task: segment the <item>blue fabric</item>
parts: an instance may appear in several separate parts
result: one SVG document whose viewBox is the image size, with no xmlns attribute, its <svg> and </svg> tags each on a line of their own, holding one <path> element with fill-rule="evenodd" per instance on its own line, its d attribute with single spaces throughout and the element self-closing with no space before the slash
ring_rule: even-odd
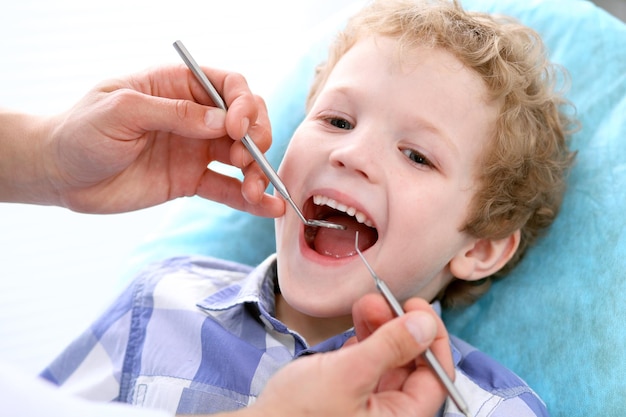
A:
<svg viewBox="0 0 626 417">
<path fill-rule="evenodd" d="M 476 304 L 459 312 L 443 312 L 449 330 L 519 373 L 546 401 L 553 416 L 617 415 L 626 408 L 626 309 L 621 301 L 626 294 L 626 217 L 623 212 L 626 203 L 626 25 L 586 0 L 466 0 L 462 3 L 469 9 L 509 14 L 534 28 L 543 36 L 553 60 L 565 66 L 571 74 L 571 88 L 568 96 L 576 105 L 583 128 L 574 136 L 572 147 L 578 151 L 577 162 L 569 179 L 569 187 L 560 216 L 553 226 L 509 276 L 494 285 L 491 291 Z M 155 232 L 158 237 L 137 250 L 137 262 L 180 253 L 200 253 L 255 264 L 274 251 L 273 221 L 260 219 L 199 199 L 188 199 L 181 202 L 163 227 Z M 292 132 L 303 117 L 303 105 L 314 65 L 325 56 L 325 38 L 307 50 L 268 103 L 274 131 L 274 144 L 267 155 L 276 168 Z M 332 35 L 332 25 L 328 26 L 324 35 Z"/>
<path fill-rule="evenodd" d="M 306 353 L 338 349 L 354 332 L 349 331 L 329 339 L 324 343 L 310 348 L 301 338 L 272 317 L 274 306 L 274 276 L 268 272 L 276 259 L 271 256 L 256 268 L 211 258 L 179 257 L 165 260 L 145 269 L 106 312 L 41 374 L 43 378 L 68 390 L 80 397 L 93 400 L 126 402 L 149 408 L 157 408 L 176 413 L 211 413 L 245 407 L 257 396 L 275 371 L 294 358 Z"/>
<path fill-rule="evenodd" d="M 245 407 L 259 394 L 272 374 L 294 358 L 310 353 L 331 351 L 340 348 L 355 331 L 349 330 L 311 347 L 298 335 L 273 316 L 275 301 L 274 288 L 276 256 L 271 256 L 254 269 L 241 265 L 204 257 L 181 257 L 169 259 L 148 268 L 138 276 L 110 310 L 118 312 L 115 320 L 107 313 L 86 332 L 42 374 L 45 378 L 86 398 L 127 402 L 139 406 L 186 414 L 212 413 Z M 457 369 L 455 384 L 460 394 L 466 399 L 469 409 L 477 416 L 506 417 L 547 417 L 545 405 L 520 378 L 467 343 L 453 337 L 451 344 Z M 459 415 L 452 401 L 448 401 L 439 416 L 454 417 Z"/>
</svg>

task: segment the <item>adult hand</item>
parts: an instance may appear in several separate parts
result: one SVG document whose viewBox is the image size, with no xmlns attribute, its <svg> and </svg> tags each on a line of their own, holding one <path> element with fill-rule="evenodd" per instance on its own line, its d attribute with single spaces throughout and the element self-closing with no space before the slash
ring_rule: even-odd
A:
<svg viewBox="0 0 626 417">
<path fill-rule="evenodd" d="M 197 195 L 260 215 L 275 217 L 284 213 L 284 201 L 263 192 L 268 181 L 239 140 L 247 131 L 262 151 L 267 150 L 271 142 L 271 133 L 265 103 L 250 92 L 245 80 L 241 75 L 208 68 L 203 69 L 223 96 L 229 108 L 228 112 L 212 107 L 213 103 L 186 67 L 181 65 L 153 69 L 124 78 L 103 82 L 91 91 L 69 111 L 53 117 L 38 117 L 2 113 L 2 122 L 8 121 L 0 132 L 5 151 L 9 132 L 19 132 L 7 154 L 12 156 L 0 179 L 13 187 L 13 196 L 7 186 L 0 200 L 59 205 L 81 212 L 102 213 L 122 212 L 147 207 L 180 197 Z M 241 168 L 244 174 L 244 182 L 206 168 L 211 161 L 218 161 Z"/>
<path fill-rule="evenodd" d="M 445 388 L 422 355 L 416 356 L 402 367 L 390 369 L 380 378 L 377 391 L 384 392 L 405 391 L 406 397 L 399 396 L 408 400 L 407 410 L 417 407 L 421 410 L 428 410 L 434 415 L 442 405 L 448 394 Z M 387 322 L 394 319 L 395 315 L 384 298 L 378 294 L 368 294 L 361 299 L 353 306 L 353 314 L 356 336 L 345 344 L 349 345 L 366 339 Z M 429 303 L 420 298 L 411 298 L 403 306 L 405 311 L 428 312 L 435 321 L 437 328 L 436 338 L 430 346 L 431 350 L 437 358 L 448 375 L 454 381 L 454 368 L 447 331 L 442 321 L 432 308 Z"/>
<path fill-rule="evenodd" d="M 355 304 L 353 312 L 357 334 L 360 341 L 334 352 L 314 355 L 297 360 L 279 371 L 270 381 L 256 403 L 243 413 L 255 416 L 342 416 L 434 416 L 446 398 L 446 391 L 421 355 L 429 346 L 449 374 L 453 376 L 453 369 L 447 333 L 443 324 L 431 307 L 423 300 L 413 299 L 406 303 L 407 315 L 394 319 L 391 311 L 381 296 L 372 294 L 365 297 Z"/>
</svg>

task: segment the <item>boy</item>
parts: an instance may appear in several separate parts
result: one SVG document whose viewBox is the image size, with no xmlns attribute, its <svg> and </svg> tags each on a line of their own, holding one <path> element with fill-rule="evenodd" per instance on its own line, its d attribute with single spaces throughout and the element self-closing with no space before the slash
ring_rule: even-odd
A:
<svg viewBox="0 0 626 417">
<path fill-rule="evenodd" d="M 122 401 L 184 413 L 208 413 L 244 407 L 254 401 L 272 373 L 297 356 L 340 348 L 352 334 L 351 305 L 361 296 L 376 289 L 354 249 L 354 234 L 358 230 L 360 249 L 401 301 L 414 296 L 449 305 L 468 303 L 487 290 L 491 276 L 514 265 L 539 232 L 552 222 L 560 204 L 565 172 L 573 159 L 565 143 L 566 116 L 558 111 L 564 101 L 553 92 L 551 65 L 546 62 L 539 38 L 531 31 L 511 21 L 463 11 L 457 3 L 382 0 L 356 14 L 331 48 L 328 62 L 320 67 L 310 94 L 306 118 L 294 134 L 278 173 L 307 217 L 345 224 L 346 231 L 306 228 L 290 209 L 276 221 L 277 253 L 255 268 L 210 258 L 172 258 L 145 271 L 99 321 L 43 374 L 46 378 L 69 389 L 92 382 L 92 389 L 83 393 L 87 398 Z M 543 402 L 518 377 L 464 343 L 455 338 L 456 385 L 475 415 L 548 415 Z M 442 415 L 459 415 L 449 400 L 441 411 Z"/>
</svg>

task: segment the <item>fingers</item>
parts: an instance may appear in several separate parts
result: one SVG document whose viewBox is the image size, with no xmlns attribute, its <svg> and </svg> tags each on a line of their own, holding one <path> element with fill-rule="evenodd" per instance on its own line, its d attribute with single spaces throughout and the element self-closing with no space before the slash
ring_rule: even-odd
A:
<svg viewBox="0 0 626 417">
<path fill-rule="evenodd" d="M 261 150 L 266 152 L 271 142 L 271 130 L 265 104 L 262 99 L 252 93 L 244 77 L 239 74 L 206 67 L 202 69 L 225 101 L 228 111 L 224 118 L 218 114 L 223 111 L 214 112 L 217 108 L 188 68 L 182 65 L 154 68 L 123 79 L 110 80 L 99 85 L 97 90 L 110 96 L 113 103 L 121 104 L 123 109 L 129 109 L 131 115 L 125 114 L 127 118 L 146 131 L 158 131 L 171 132 L 184 137 L 193 138 L 214 138 L 226 135 L 238 141 L 246 132 L 250 133 Z"/>
<path fill-rule="evenodd" d="M 356 334 L 359 341 L 365 340 L 387 322 L 394 318 L 394 314 L 384 298 L 379 294 L 368 294 L 357 301 L 353 307 L 353 318 Z M 449 339 L 447 331 L 443 322 L 434 311 L 428 302 L 419 298 L 411 298 L 405 303 L 404 308 L 406 312 L 417 311 L 428 313 L 433 317 L 437 325 L 435 341 L 430 348 L 442 365 L 447 374 L 454 379 L 454 367 L 450 357 Z"/>
<path fill-rule="evenodd" d="M 364 296 L 354 304 L 352 313 L 355 330 L 358 340 L 364 340 L 378 328 L 394 317 L 394 314 L 382 295 L 372 293 Z"/>
<path fill-rule="evenodd" d="M 391 414 L 382 410 L 394 409 L 393 415 L 415 415 L 415 410 L 428 411 L 422 415 L 434 415 L 445 399 L 444 389 L 438 384 L 437 377 L 426 364 L 415 365 L 416 360 L 430 345 L 436 336 L 437 324 L 433 315 L 424 311 L 412 311 L 381 326 L 378 330 L 365 340 L 339 351 L 345 354 L 346 365 L 351 367 L 351 378 L 363 381 L 363 392 L 370 392 L 369 407 L 373 416 Z M 388 383 L 386 389 L 381 389 L 381 384 L 393 374 L 398 379 L 403 376 L 392 388 Z M 358 363 L 349 364 L 350 358 L 360 358 Z"/>
<path fill-rule="evenodd" d="M 443 322 L 429 306 L 430 310 L 436 317 L 437 331 L 435 340 L 430 348 L 433 353 L 439 361 L 449 377 L 454 380 L 455 371 L 454 370 L 454 365 L 451 359 L 449 335 Z M 411 298 L 404 304 L 405 311 L 415 311 L 419 310 L 423 311 L 425 302 L 423 299 L 415 298 Z"/>
<path fill-rule="evenodd" d="M 185 137 L 203 139 L 216 139 L 226 135 L 235 141 L 230 146 L 230 158 L 227 162 L 223 157 L 218 160 L 243 169 L 255 161 L 240 140 L 247 133 L 262 152 L 266 152 L 271 143 L 271 128 L 266 105 L 262 98 L 252 94 L 244 77 L 239 74 L 203 67 L 203 70 L 222 96 L 228 108 L 227 113 L 217 108 L 203 105 L 189 100 L 177 93 L 182 99 L 171 99 L 137 94 L 136 100 L 143 96 L 144 102 L 132 106 L 145 113 L 138 119 L 146 121 L 145 130 L 157 130 L 170 132 Z M 177 77 L 188 81 L 187 89 L 179 85 L 176 89 L 191 91 L 191 98 L 202 103 L 212 103 L 206 92 L 197 91 L 201 86 L 189 72 L 186 77 Z M 153 76 L 152 83 L 164 82 L 162 77 Z M 251 193 L 249 202 L 254 202 L 259 196 L 255 193 Z"/>
<path fill-rule="evenodd" d="M 438 326 L 432 314 L 424 311 L 411 311 L 398 319 L 387 323 L 382 326 L 372 335 L 363 341 L 350 348 L 354 349 L 359 348 L 364 361 L 378 362 L 378 371 L 381 376 L 390 369 L 402 366 L 413 360 L 427 349 L 437 335 Z M 387 353 L 381 356 L 381 352 Z"/>
<path fill-rule="evenodd" d="M 248 130 L 257 122 L 259 114 L 259 103 L 264 110 L 265 105 L 262 101 L 258 101 L 251 92 L 244 77 L 239 74 L 233 73 L 229 73 L 223 77 L 221 89 L 217 87 L 225 101 L 229 110 L 229 114 L 226 121 L 226 129 L 230 136 L 238 140 L 247 133 L 253 133 Z M 264 143 L 265 147 L 258 146 L 262 151 L 266 151 L 270 143 Z M 261 109 L 261 111 L 267 116 L 267 112 Z M 264 123 L 260 119 L 257 123 Z M 270 126 L 268 121 L 267 126 Z"/>
<path fill-rule="evenodd" d="M 254 123 L 248 125 L 249 120 L 245 119 L 244 127 L 247 128 L 238 136 L 231 136 L 232 138 L 237 139 L 232 148 L 230 158 L 234 166 L 244 167 L 252 163 L 254 160 L 250 153 L 240 140 L 243 136 L 247 133 L 261 151 L 265 152 L 269 149 L 272 139 L 268 112 L 264 102 L 260 97 L 255 97 L 256 108 L 258 112 L 258 117 Z M 246 117 L 240 116 L 241 112 L 236 114 L 237 108 L 231 107 L 227 115 L 226 124 L 229 135 L 238 135 L 228 129 L 229 124 L 234 118 L 233 126 L 237 126 L 237 121 L 239 117 Z"/>
<path fill-rule="evenodd" d="M 277 197 L 261 192 L 259 197 L 252 202 L 248 201 L 244 196 L 242 189 L 243 185 L 241 181 L 235 178 L 207 169 L 200 181 L 196 192 L 198 196 L 225 204 L 235 209 L 248 212 L 254 215 L 265 217 L 277 217 L 283 214 L 285 209 L 285 204 L 283 200 Z"/>
<path fill-rule="evenodd" d="M 393 319 L 396 315 L 382 295 L 372 293 L 364 296 L 353 305 L 353 319 L 356 333 L 359 340 L 365 339 L 385 323 Z M 404 311 L 424 311 L 436 316 L 436 314 L 428 302 L 423 299 L 415 297 L 408 300 L 404 306 Z M 437 316 L 437 320 L 441 328 L 437 332 L 447 335 L 445 327 Z"/>
<path fill-rule="evenodd" d="M 145 94 L 129 89 L 120 89 L 111 92 L 102 106 L 125 109 L 123 112 L 108 112 L 122 120 L 117 122 L 136 134 L 129 134 L 127 139 L 132 139 L 145 133 L 157 131 L 170 133 L 183 137 L 198 139 L 214 139 L 226 136 L 225 122 L 226 118 L 226 112 L 217 108 L 205 106 L 188 100 L 157 97 Z M 116 123 L 112 119 L 111 123 Z"/>
<path fill-rule="evenodd" d="M 450 377 L 454 376 L 454 370 L 447 331 L 442 321 L 426 301 L 416 298 L 406 303 L 405 308 L 406 314 L 390 321 L 392 314 L 384 299 L 377 293 L 362 298 L 354 307 L 355 322 L 360 323 L 357 332 L 361 332 L 361 342 L 345 349 L 347 350 L 361 348 L 360 355 L 364 364 L 368 361 L 377 361 L 376 378 L 378 382 L 376 390 L 381 396 L 375 396 L 371 404 L 374 409 L 387 407 L 386 399 L 392 402 L 399 415 L 412 415 L 417 408 L 425 415 L 434 415 L 446 398 L 447 392 L 437 376 L 421 355 L 428 347 L 432 350 Z M 405 395 L 398 397 L 392 394 L 400 392 Z"/>
<path fill-rule="evenodd" d="M 248 133 L 262 152 L 266 152 L 271 143 L 271 129 L 267 109 L 265 103 L 261 97 L 252 94 L 245 78 L 241 74 L 202 67 L 204 72 L 214 85 L 224 100 L 228 109 L 225 125 L 228 135 L 233 139 L 238 140 Z M 251 160 L 250 156 L 244 154 L 245 160 L 236 166 L 246 166 Z M 240 162 L 235 156 L 234 163 Z"/>
<path fill-rule="evenodd" d="M 284 201 L 264 192 L 269 182 L 240 140 L 248 132 L 261 151 L 266 151 L 271 143 L 271 132 L 268 114 L 264 101 L 259 97 L 252 94 L 244 77 L 238 74 L 207 68 L 203 69 L 226 103 L 228 111 L 217 108 L 199 83 L 187 68 L 182 65 L 150 70 L 124 79 L 102 83 L 95 91 L 102 114 L 111 114 L 107 122 L 107 135 L 118 140 L 132 141 L 157 132 L 171 135 L 152 135 L 160 142 L 171 140 L 171 146 L 160 146 L 167 154 L 161 156 L 176 163 L 171 169 L 178 175 L 169 175 L 176 183 L 170 187 L 175 190 L 179 184 L 196 184 L 195 193 L 203 197 L 221 202 L 235 208 L 266 217 L 278 217 L 284 213 Z M 207 164 L 214 160 L 240 168 L 244 174 L 244 183 L 206 168 Z M 198 145 L 197 139 L 209 140 L 204 145 Z M 205 145 L 206 152 L 197 153 Z M 181 159 L 188 167 L 180 167 Z M 189 190 L 178 194 L 189 195 Z"/>
</svg>

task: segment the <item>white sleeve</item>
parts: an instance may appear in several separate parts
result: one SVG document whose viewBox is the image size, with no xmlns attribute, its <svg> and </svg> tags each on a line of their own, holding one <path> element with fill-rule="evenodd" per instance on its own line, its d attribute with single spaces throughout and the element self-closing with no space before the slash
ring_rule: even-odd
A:
<svg viewBox="0 0 626 417">
<path fill-rule="evenodd" d="M 92 402 L 74 397 L 60 390 L 51 384 L 32 376 L 28 376 L 18 369 L 7 364 L 0 362 L 0 416 L 29 417 L 173 417 L 170 413 L 157 410 L 142 409 L 119 403 L 104 403 Z"/>
</svg>

